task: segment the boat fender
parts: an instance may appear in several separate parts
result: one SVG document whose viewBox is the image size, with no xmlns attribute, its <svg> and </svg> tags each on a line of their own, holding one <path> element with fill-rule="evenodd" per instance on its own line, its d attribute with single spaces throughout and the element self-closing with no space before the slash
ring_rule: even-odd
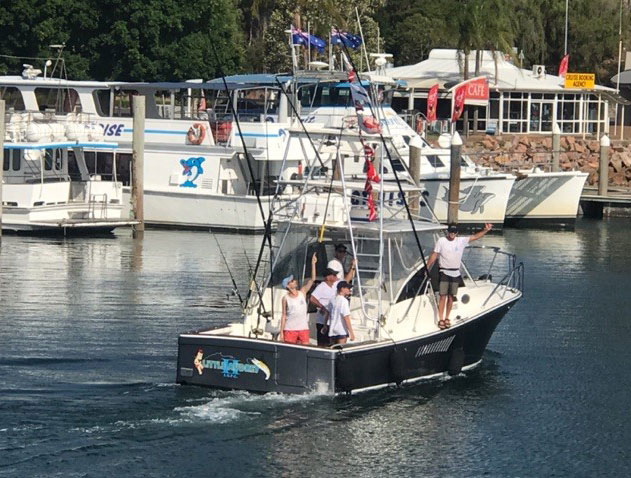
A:
<svg viewBox="0 0 631 478">
<path fill-rule="evenodd" d="M 194 123 L 189 129 L 187 133 L 187 138 L 190 144 L 199 145 L 204 141 L 206 134 L 206 129 L 204 125 L 200 123 Z"/>
<path fill-rule="evenodd" d="M 459 374 L 462 370 L 464 364 L 464 360 L 465 356 L 463 348 L 458 347 L 453 349 L 449 360 L 448 371 L 449 375 L 453 376 Z"/>
<path fill-rule="evenodd" d="M 406 363 L 405 353 L 403 349 L 395 347 L 392 351 L 390 355 L 390 369 L 395 382 L 399 385 L 406 377 L 406 372 L 407 368 Z"/>
</svg>

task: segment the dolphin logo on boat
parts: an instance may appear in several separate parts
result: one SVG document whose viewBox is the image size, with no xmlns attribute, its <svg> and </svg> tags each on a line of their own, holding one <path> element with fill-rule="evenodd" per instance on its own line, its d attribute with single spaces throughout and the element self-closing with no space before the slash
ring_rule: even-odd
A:
<svg viewBox="0 0 631 478">
<path fill-rule="evenodd" d="M 267 380 L 270 378 L 271 372 L 269 368 L 265 363 L 260 360 L 251 357 L 250 361 L 260 370 L 265 373 L 265 380 Z"/>
<path fill-rule="evenodd" d="M 459 202 L 460 200 L 459 210 L 465 212 L 470 212 L 471 214 L 482 213 L 484 212 L 484 205 L 494 197 L 495 197 L 495 193 L 490 193 L 484 192 L 485 186 L 470 186 L 460 191 Z M 449 202 L 449 193 L 448 189 L 445 189 L 442 201 Z"/>
<path fill-rule="evenodd" d="M 202 157 L 192 157 L 187 159 L 181 159 L 180 162 L 183 168 L 182 175 L 188 178 L 184 183 L 180 184 L 180 187 L 188 187 L 195 188 L 198 186 L 194 183 L 200 175 L 204 172 L 201 165 L 206 159 Z M 195 174 L 193 177 L 193 168 L 195 168 Z"/>
</svg>

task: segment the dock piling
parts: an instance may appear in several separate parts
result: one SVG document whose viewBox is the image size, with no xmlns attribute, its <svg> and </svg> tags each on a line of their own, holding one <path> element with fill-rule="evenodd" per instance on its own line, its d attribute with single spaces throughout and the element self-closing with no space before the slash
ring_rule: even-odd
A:
<svg viewBox="0 0 631 478">
<path fill-rule="evenodd" d="M 133 226 L 133 238 L 143 239 L 144 235 L 144 142 L 145 120 L 145 97 L 141 95 L 135 95 L 133 98 L 133 127 L 132 150 L 132 176 L 131 199 L 134 217 L 139 223 Z"/>
<path fill-rule="evenodd" d="M 600 140 L 600 150 L 599 173 L 599 181 L 598 194 L 602 196 L 606 196 L 608 192 L 608 167 L 609 159 L 610 139 L 605 133 Z"/>
<path fill-rule="evenodd" d="M 560 150 L 561 148 L 560 143 L 561 131 L 557 122 L 554 122 L 553 128 L 552 141 L 552 171 L 556 172 L 560 171 Z"/>
<path fill-rule="evenodd" d="M 460 174 L 461 166 L 460 164 L 461 150 L 463 143 L 461 138 L 457 131 L 455 131 L 451 139 L 451 152 L 450 163 L 451 167 L 450 171 L 449 192 L 448 217 L 448 224 L 457 224 L 458 220 L 460 183 Z"/>
<path fill-rule="evenodd" d="M 420 184 L 421 156 L 421 144 L 412 144 L 414 140 L 410 141 L 409 160 L 409 166 L 412 180 L 417 188 Z M 420 205 L 420 196 L 418 192 L 412 192 L 409 199 L 410 209 L 413 214 L 418 214 Z"/>
<path fill-rule="evenodd" d="M 0 142 L 2 142 L 2 167 L 0 167 L 0 243 L 1 245 L 2 233 L 2 216 L 3 206 L 2 185 L 3 181 L 4 159 L 4 154 L 6 154 L 4 149 L 5 133 L 5 101 L 0 99 Z"/>
</svg>

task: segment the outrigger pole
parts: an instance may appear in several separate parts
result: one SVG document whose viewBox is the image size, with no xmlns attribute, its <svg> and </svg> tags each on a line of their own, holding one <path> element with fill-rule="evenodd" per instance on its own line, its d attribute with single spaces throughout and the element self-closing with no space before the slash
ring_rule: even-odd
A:
<svg viewBox="0 0 631 478">
<path fill-rule="evenodd" d="M 380 127 L 379 130 L 379 135 L 391 166 L 404 206 L 414 234 L 415 240 L 419 249 L 421 257 L 427 273 L 427 263 L 425 257 L 410 210 L 409 206 L 400 181 L 396 168 L 395 168 L 391 154 L 387 146 Z M 355 66 L 347 46 L 342 41 L 342 46 L 349 61 L 355 73 L 357 81 L 361 84 L 361 80 L 360 75 Z M 369 105 L 371 112 L 374 118 L 377 118 L 371 101 Z M 383 208 L 383 204 L 381 204 L 382 210 Z"/>
<path fill-rule="evenodd" d="M 272 218 L 270 213 L 266 219 L 258 188 L 254 187 L 254 191 L 261 216 L 265 223 L 264 235 L 253 276 L 254 282 L 260 265 L 266 240 L 270 250 L 270 254 L 272 253 L 271 232 L 271 224 Z M 246 144 L 244 140 L 237 113 L 235 109 L 233 101 L 229 101 L 230 110 L 237 126 L 238 132 L 244 151 L 247 166 L 253 185 L 255 182 L 255 178 Z M 226 94 L 230 97 L 230 91 L 228 87 L 223 69 L 214 44 L 210 43 L 213 51 Z M 260 299 L 260 306 L 265 314 L 265 308 L 261 294 L 256 285 L 255 286 Z M 244 305 L 247 305 L 252 292 L 252 287 L 249 287 Z"/>
</svg>

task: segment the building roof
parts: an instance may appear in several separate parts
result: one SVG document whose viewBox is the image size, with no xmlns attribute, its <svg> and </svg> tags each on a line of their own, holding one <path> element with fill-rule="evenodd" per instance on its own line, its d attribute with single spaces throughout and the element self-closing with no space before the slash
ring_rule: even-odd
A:
<svg viewBox="0 0 631 478">
<path fill-rule="evenodd" d="M 564 81 L 562 77 L 547 73 L 537 76 L 533 71 L 520 68 L 505 58 L 503 54 L 499 52 L 483 51 L 480 71 L 480 75 L 488 78 L 490 89 L 497 91 L 543 91 L 547 92 L 574 91 L 582 91 L 578 89 L 567 89 L 563 87 Z M 410 88 L 429 88 L 438 82 L 441 89 L 447 89 L 463 80 L 464 62 L 464 56 L 455 49 L 432 49 L 427 59 L 416 64 L 387 69 L 387 73 L 395 79 L 405 80 Z M 471 53 L 469 57 L 469 71 L 470 77 L 475 76 L 475 54 Z M 615 93 L 616 89 L 595 85 L 595 90 Z M 497 65 L 497 82 L 496 79 L 496 63 Z"/>
</svg>

